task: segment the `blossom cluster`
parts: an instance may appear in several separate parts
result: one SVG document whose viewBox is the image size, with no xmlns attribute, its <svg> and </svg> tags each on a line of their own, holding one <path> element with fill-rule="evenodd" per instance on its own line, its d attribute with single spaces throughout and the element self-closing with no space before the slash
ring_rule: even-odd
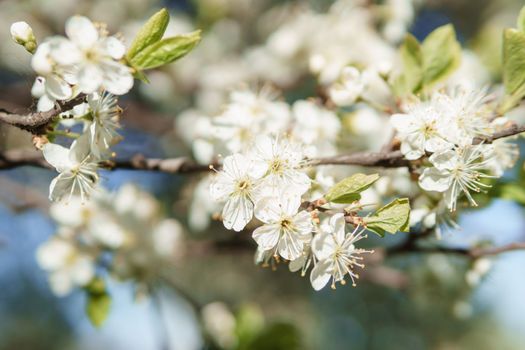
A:
<svg viewBox="0 0 525 350">
<path fill-rule="evenodd" d="M 52 236 L 37 249 L 37 261 L 42 269 L 48 272 L 51 289 L 56 295 L 63 296 L 78 288 L 86 287 L 97 277 L 104 278 L 106 274 L 119 281 L 131 281 L 135 283 L 137 293 L 147 293 L 150 283 L 155 283 L 164 266 L 172 266 L 184 253 L 183 227 L 175 219 L 163 217 L 159 204 L 152 196 L 133 185 L 128 184 L 120 187 L 118 191 L 113 193 L 98 190 L 87 204 L 79 197 L 71 197 L 69 203 L 54 203 L 50 209 L 50 215 L 57 225 L 57 234 Z"/>
<path fill-rule="evenodd" d="M 73 16 L 66 22 L 65 29 L 67 37 L 53 35 L 37 45 L 31 28 L 24 22 L 13 23 L 11 30 L 14 40 L 27 48 L 30 41 L 33 45 L 29 51 L 33 53 L 31 64 L 37 76 L 31 91 L 33 96 L 38 99 L 37 110 L 43 112 L 52 110 L 58 102 L 62 102 L 85 96 L 70 110 L 61 113 L 53 129 L 47 132 L 47 139 L 39 144 L 45 158 L 60 174 L 51 182 L 49 197 L 52 200 L 70 199 L 77 194 L 84 201 L 90 194 L 99 180 L 98 163 L 111 157 L 111 146 L 120 140 L 117 130 L 121 111 L 117 104 L 117 96 L 127 93 L 133 86 L 132 69 L 122 62 L 126 49 L 122 41 L 114 36 L 109 36 L 103 24 L 96 24 L 84 16 Z M 52 141 L 61 135 L 74 140 L 68 147 Z M 81 132 L 72 132 L 72 128 Z"/>
<path fill-rule="evenodd" d="M 391 117 L 391 122 L 397 132 L 397 136 L 401 143 L 400 149 L 407 160 L 416 160 L 430 153 L 429 165 L 424 167 L 419 179 L 419 184 L 423 190 L 443 193 L 445 202 L 449 210 L 455 211 L 458 199 L 463 193 L 474 207 L 476 203 L 471 192 L 477 193 L 491 186 L 483 180 L 502 176 L 504 171 L 512 167 L 518 158 L 517 146 L 505 140 L 498 140 L 489 144 L 482 141 L 502 129 L 507 121 L 505 117 L 493 115 L 494 106 L 491 106 L 491 98 L 484 90 L 476 91 L 457 88 L 448 93 L 437 91 L 426 101 L 418 101 L 407 106 L 405 113 L 396 114 Z"/>
</svg>

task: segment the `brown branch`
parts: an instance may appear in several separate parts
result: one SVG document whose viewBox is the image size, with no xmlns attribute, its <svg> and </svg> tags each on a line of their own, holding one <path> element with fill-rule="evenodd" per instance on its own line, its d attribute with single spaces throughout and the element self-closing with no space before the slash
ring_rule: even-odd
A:
<svg viewBox="0 0 525 350">
<path fill-rule="evenodd" d="M 11 112 L 0 108 L 0 121 L 27 131 L 37 135 L 45 134 L 47 127 L 55 117 L 61 113 L 72 109 L 72 108 L 85 100 L 85 95 L 82 94 L 68 101 L 57 101 L 51 110 L 44 112 L 34 112 L 22 114 Z"/>
<path fill-rule="evenodd" d="M 101 167 L 111 170 L 118 169 L 157 171 L 173 174 L 183 174 L 209 171 L 211 166 L 198 164 L 191 160 L 185 157 L 171 158 L 146 158 L 139 154 L 127 159 L 120 159 L 101 162 Z M 399 150 L 383 152 L 359 152 L 350 154 L 331 157 L 312 159 L 308 161 L 308 166 L 331 165 L 354 165 L 370 167 L 382 167 L 389 168 L 406 167 L 411 165 L 410 161 L 406 160 L 403 155 Z M 0 169 L 10 169 L 15 167 L 29 165 L 38 167 L 51 168 L 38 152 L 32 152 L 13 150 L 0 153 Z M 525 125 L 519 126 L 512 124 L 511 126 L 494 134 L 489 137 L 482 139 L 477 138 L 473 140 L 473 144 L 478 144 L 482 142 L 490 143 L 498 139 L 519 134 L 525 131 Z M 220 164 L 217 163 L 210 165 L 216 168 L 220 168 Z M 68 108 L 64 104 L 61 108 Z"/>
</svg>

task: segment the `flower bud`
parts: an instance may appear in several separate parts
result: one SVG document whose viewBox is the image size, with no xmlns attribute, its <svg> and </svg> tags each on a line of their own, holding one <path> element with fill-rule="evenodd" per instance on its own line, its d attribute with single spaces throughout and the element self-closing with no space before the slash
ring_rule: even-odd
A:
<svg viewBox="0 0 525 350">
<path fill-rule="evenodd" d="M 16 22 L 12 24 L 10 29 L 13 40 L 17 43 L 23 46 L 28 52 L 33 53 L 35 52 L 37 44 L 33 32 L 32 28 L 24 21 L 19 21 L 21 22 Z"/>
</svg>

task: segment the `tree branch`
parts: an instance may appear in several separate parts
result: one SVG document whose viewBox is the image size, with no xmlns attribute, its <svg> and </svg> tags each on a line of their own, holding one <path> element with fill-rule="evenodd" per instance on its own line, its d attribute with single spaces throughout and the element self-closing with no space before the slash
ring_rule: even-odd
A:
<svg viewBox="0 0 525 350">
<path fill-rule="evenodd" d="M 51 110 L 44 112 L 33 112 L 26 114 L 20 114 L 11 112 L 0 108 L 0 121 L 27 131 L 37 135 L 45 134 L 47 126 L 56 116 L 63 112 L 70 110 L 75 106 L 81 103 L 85 100 L 85 94 L 80 94 L 80 95 L 68 101 L 57 101 Z"/>
</svg>

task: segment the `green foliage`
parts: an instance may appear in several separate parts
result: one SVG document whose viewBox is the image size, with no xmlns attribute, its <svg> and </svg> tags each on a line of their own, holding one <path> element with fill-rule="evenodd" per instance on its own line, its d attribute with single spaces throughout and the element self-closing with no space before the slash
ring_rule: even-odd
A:
<svg viewBox="0 0 525 350">
<path fill-rule="evenodd" d="M 503 50 L 503 81 L 505 86 L 505 90 L 507 95 L 500 109 L 500 112 L 504 113 L 516 105 L 525 95 L 525 33 L 514 29 L 507 29 L 504 31 Z"/>
<path fill-rule="evenodd" d="M 521 10 L 518 17 L 517 23 L 517 27 L 520 31 L 525 33 L 525 5 Z"/>
<path fill-rule="evenodd" d="M 88 317 L 92 324 L 96 327 L 100 327 L 107 318 L 108 317 L 111 305 L 111 298 L 106 289 L 105 284 L 103 280 L 99 278 L 95 278 L 85 289 L 87 293 L 87 298 L 85 310 Z"/>
<path fill-rule="evenodd" d="M 362 192 L 370 187 L 374 183 L 380 178 L 378 174 L 367 175 L 358 173 L 351 176 L 341 181 L 332 187 L 325 196 L 325 199 L 330 202 L 344 204 L 351 203 L 361 198 L 360 192 Z"/>
<path fill-rule="evenodd" d="M 434 30 L 421 44 L 412 35 L 408 34 L 400 48 L 400 53 L 403 65 L 403 70 L 401 75 L 393 82 L 393 87 L 396 94 L 401 96 L 428 90 L 436 84 L 444 80 L 458 68 L 461 60 L 461 46 L 457 40 L 455 31 L 453 25 L 445 25 Z"/>
<path fill-rule="evenodd" d="M 160 40 L 148 46 L 138 53 L 131 59 L 131 64 L 136 68 L 142 70 L 156 68 L 171 63 L 189 53 L 199 42 L 201 38 L 200 31 L 198 30 L 190 33 Z"/>
<path fill-rule="evenodd" d="M 283 322 L 275 322 L 265 326 L 265 321 L 264 316 L 259 308 L 253 305 L 245 305 L 239 311 L 236 316 L 236 333 L 238 341 L 235 350 L 255 350 L 259 349 L 290 350 L 297 350 L 301 349 L 301 338 L 299 332 L 295 326 L 291 324 Z"/>
<path fill-rule="evenodd" d="M 134 77 L 144 82 L 148 82 L 147 76 L 144 74 L 143 70 L 156 68 L 173 62 L 189 53 L 199 42 L 201 38 L 200 31 L 195 31 L 190 33 L 162 39 L 170 19 L 167 9 L 162 9 L 153 15 L 144 25 L 140 30 L 133 41 L 126 55 L 127 63 L 134 68 Z"/>
<path fill-rule="evenodd" d="M 393 201 L 376 211 L 373 215 L 363 218 L 366 228 L 382 237 L 384 236 L 386 232 L 393 234 L 399 231 L 402 232 L 409 232 L 409 226 L 410 206 L 408 198 L 400 198 Z"/>
<path fill-rule="evenodd" d="M 419 90 L 423 79 L 423 59 L 420 45 L 416 38 L 410 34 L 408 34 L 400 48 L 400 53 L 403 64 L 403 74 L 398 79 L 395 85 L 397 95 L 405 95 Z"/>
<path fill-rule="evenodd" d="M 164 8 L 163 8 L 152 16 L 143 26 L 138 33 L 132 43 L 126 55 L 127 59 L 131 60 L 141 51 L 150 45 L 155 43 L 160 40 L 164 34 L 170 19 L 168 11 Z"/>
</svg>

